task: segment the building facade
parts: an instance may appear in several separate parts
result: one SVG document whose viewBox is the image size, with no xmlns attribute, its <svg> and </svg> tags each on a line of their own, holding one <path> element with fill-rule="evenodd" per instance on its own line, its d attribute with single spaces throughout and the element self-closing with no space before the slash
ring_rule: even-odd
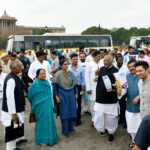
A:
<svg viewBox="0 0 150 150">
<path fill-rule="evenodd" d="M 31 35 L 35 33 L 37 31 L 42 29 L 49 30 L 53 33 L 65 33 L 65 29 L 66 30 L 63 26 L 61 27 L 34 27 L 22 26 L 16 25 L 17 19 L 15 17 L 11 17 L 8 15 L 7 14 L 5 10 L 4 13 L 1 17 L 0 20 L 0 36 L 4 37 L 8 37 L 10 35 Z"/>
</svg>

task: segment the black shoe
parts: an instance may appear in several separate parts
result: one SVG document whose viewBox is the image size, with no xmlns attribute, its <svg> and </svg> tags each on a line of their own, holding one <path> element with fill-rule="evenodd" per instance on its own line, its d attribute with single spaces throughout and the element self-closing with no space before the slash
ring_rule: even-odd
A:
<svg viewBox="0 0 150 150">
<path fill-rule="evenodd" d="M 113 134 L 109 134 L 108 141 L 108 143 L 112 143 L 114 140 L 114 135 Z"/>
<path fill-rule="evenodd" d="M 105 132 L 100 132 L 101 137 L 102 136 L 106 136 L 108 134 L 108 130 L 106 129 L 105 128 Z"/>
<path fill-rule="evenodd" d="M 17 145 L 24 143 L 25 143 L 29 140 L 25 139 L 22 139 L 16 142 Z"/>
<path fill-rule="evenodd" d="M 13 149 L 16 150 L 23 150 L 19 148 L 15 148 L 17 149 Z"/>
<path fill-rule="evenodd" d="M 77 130 L 74 129 L 72 130 L 68 131 L 70 132 L 75 132 Z"/>
<path fill-rule="evenodd" d="M 82 123 L 81 121 L 76 121 L 75 126 L 79 126 L 83 124 Z"/>
<path fill-rule="evenodd" d="M 91 116 L 91 113 L 88 111 L 86 111 L 83 113 Z"/>
</svg>

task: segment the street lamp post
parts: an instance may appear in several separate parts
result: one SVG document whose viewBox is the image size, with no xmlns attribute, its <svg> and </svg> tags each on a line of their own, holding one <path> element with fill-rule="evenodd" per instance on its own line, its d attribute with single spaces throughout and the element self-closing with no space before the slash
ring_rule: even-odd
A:
<svg viewBox="0 0 150 150">
<path fill-rule="evenodd" d="M 98 27 L 98 33 L 99 31 L 98 35 L 99 33 L 99 47 L 100 45 L 100 23 Z"/>
<path fill-rule="evenodd" d="M 100 23 L 98 28 L 99 36 L 100 34 Z"/>
<path fill-rule="evenodd" d="M 47 33 L 48 28 L 49 27 L 45 26 L 45 30 Z"/>
</svg>

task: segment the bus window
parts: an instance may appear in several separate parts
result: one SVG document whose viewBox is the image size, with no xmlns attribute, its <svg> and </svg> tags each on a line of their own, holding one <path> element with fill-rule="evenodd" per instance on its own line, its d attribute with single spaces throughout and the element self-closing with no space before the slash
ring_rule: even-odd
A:
<svg viewBox="0 0 150 150">
<path fill-rule="evenodd" d="M 50 48 L 60 48 L 59 44 L 59 40 L 52 40 L 52 47 Z"/>
<path fill-rule="evenodd" d="M 136 40 L 136 44 L 137 48 L 140 48 L 140 44 L 141 46 L 143 42 L 144 45 L 143 41 L 139 40 Z M 132 44 L 131 46 L 133 46 Z M 134 44 L 134 46 L 135 46 L 135 45 Z"/>
<path fill-rule="evenodd" d="M 52 41 L 51 40 L 48 40 L 44 41 L 44 44 L 46 49 L 50 49 L 52 46 Z"/>
<path fill-rule="evenodd" d="M 14 50 L 18 52 L 22 51 L 21 50 L 21 49 L 25 49 L 24 42 L 15 41 L 14 43 L 13 41 L 13 50 Z"/>
<path fill-rule="evenodd" d="M 99 45 L 99 40 L 97 39 L 89 39 L 88 42 L 88 46 L 91 47 L 98 47 Z"/>
<path fill-rule="evenodd" d="M 34 48 L 33 47 L 33 43 L 31 42 L 25 42 L 25 49 L 28 50 L 33 50 Z"/>
<path fill-rule="evenodd" d="M 100 45 L 101 47 L 110 46 L 111 44 L 110 45 L 110 40 L 108 39 L 100 39 Z"/>
<path fill-rule="evenodd" d="M 60 47 L 63 48 L 74 48 L 74 41 L 72 40 L 60 40 Z"/>
<path fill-rule="evenodd" d="M 76 48 L 81 47 L 87 47 L 88 45 L 88 44 L 87 40 L 75 40 L 75 47 L 78 47 Z"/>
</svg>

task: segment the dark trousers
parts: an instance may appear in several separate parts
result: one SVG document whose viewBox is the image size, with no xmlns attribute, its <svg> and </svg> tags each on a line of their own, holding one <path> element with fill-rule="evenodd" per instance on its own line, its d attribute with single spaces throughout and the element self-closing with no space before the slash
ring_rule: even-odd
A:
<svg viewBox="0 0 150 150">
<path fill-rule="evenodd" d="M 123 123 L 126 124 L 125 114 L 126 108 L 126 95 L 124 95 L 119 101 L 120 108 L 120 112 L 119 119 L 120 117 L 119 123 Z"/>
<path fill-rule="evenodd" d="M 81 119 L 81 103 L 82 95 L 79 93 L 83 90 L 82 89 L 81 85 L 78 85 L 78 94 L 77 105 L 78 103 L 77 112 L 77 116 L 76 121 L 80 121 Z"/>
<path fill-rule="evenodd" d="M 69 119 L 61 120 L 62 128 L 62 134 L 67 135 L 68 135 L 69 132 L 74 130 L 74 119 L 72 118 Z"/>
</svg>

